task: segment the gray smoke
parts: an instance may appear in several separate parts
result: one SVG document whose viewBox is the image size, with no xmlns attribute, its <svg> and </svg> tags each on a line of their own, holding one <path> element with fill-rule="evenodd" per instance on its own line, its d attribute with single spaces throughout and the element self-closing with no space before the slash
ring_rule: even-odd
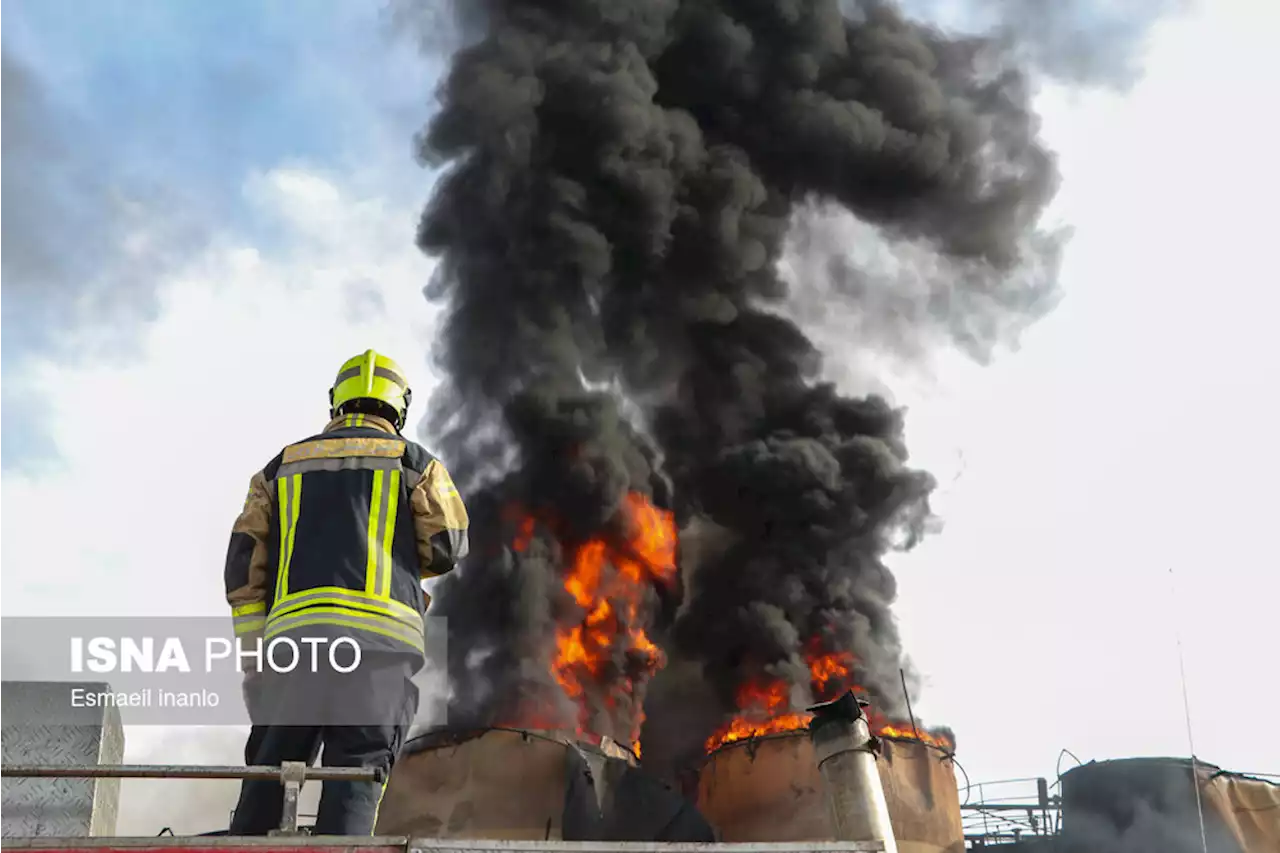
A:
<svg viewBox="0 0 1280 853">
<path fill-rule="evenodd" d="M 1224 774 L 1216 767 L 1199 762 L 1194 776 L 1190 760 L 1162 758 L 1140 758 L 1086 764 L 1063 775 L 1063 821 L 1060 848 L 1067 853 L 1196 853 L 1207 849 L 1211 853 L 1246 853 L 1223 818 L 1222 809 L 1240 809 L 1241 801 L 1232 802 L 1225 794 L 1230 789 L 1221 783 L 1226 780 L 1261 788 L 1273 784 L 1260 779 Z M 1254 817 L 1245 812 L 1241 824 L 1248 825 Z M 1256 825 L 1263 828 L 1269 824 L 1266 816 Z M 1201 790 L 1197 801 L 1196 779 Z"/>
<path fill-rule="evenodd" d="M 1083 821 L 1066 836 L 1060 846 L 1063 853 L 1206 853 L 1194 813 L 1175 816 L 1159 813 L 1146 806 L 1140 806 L 1135 809 L 1131 822 L 1122 828 L 1103 822 Z M 1242 850 L 1225 830 L 1207 831 L 1207 853 L 1251 853 Z"/>
</svg>

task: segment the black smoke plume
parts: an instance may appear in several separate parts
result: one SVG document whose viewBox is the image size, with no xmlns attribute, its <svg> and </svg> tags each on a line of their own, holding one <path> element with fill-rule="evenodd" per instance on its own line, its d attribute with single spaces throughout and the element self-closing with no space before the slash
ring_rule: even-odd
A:
<svg viewBox="0 0 1280 853">
<path fill-rule="evenodd" d="M 836 204 L 891 238 L 927 248 L 956 279 L 936 291 L 957 297 L 928 305 L 931 317 L 961 314 L 971 298 L 1018 313 L 1040 311 L 1054 293 L 1058 244 L 1036 226 L 1057 185 L 1054 157 L 1039 143 L 1027 80 L 985 39 L 947 37 L 883 3 L 781 0 L 474 1 L 467 6 L 484 20 L 480 37 L 457 53 L 440 93 L 442 108 L 419 141 L 423 162 L 448 167 L 420 224 L 419 245 L 441 261 L 428 295 L 448 304 L 437 356 L 448 381 L 432 401 L 431 439 L 455 469 L 472 507 L 476 555 L 437 588 L 437 613 L 450 618 L 453 722 L 511 722 L 556 692 L 546 665 L 555 628 L 584 618 L 562 590 L 566 547 L 601 530 L 620 531 L 623 495 L 635 490 L 674 510 L 681 529 L 683 600 L 656 596 L 655 629 L 677 675 L 646 704 L 645 754 L 694 750 L 734 710 L 738 687 L 752 679 L 784 678 L 797 705 L 812 697 L 806 655 L 835 652 L 856 657 L 855 679 L 887 714 L 900 715 L 903 652 L 891 607 L 897 594 L 885 553 L 914 544 L 927 528 L 932 476 L 909 466 L 901 412 L 877 397 L 850 400 L 819 380 L 821 356 L 799 327 L 780 315 L 790 296 L 776 266 L 796 210 L 810 203 Z M 629 680 L 657 665 L 621 651 L 588 701 L 595 733 L 629 738 L 644 691 Z M 562 521 L 521 551 L 512 548 L 511 505 L 533 507 Z M 859 269 L 842 269 L 843 292 L 856 299 Z M 876 344 L 850 336 L 847 357 Z"/>
</svg>

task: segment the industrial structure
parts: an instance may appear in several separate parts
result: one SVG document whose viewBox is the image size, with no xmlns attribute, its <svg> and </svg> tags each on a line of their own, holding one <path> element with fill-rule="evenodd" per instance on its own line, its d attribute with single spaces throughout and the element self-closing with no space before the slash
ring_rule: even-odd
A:
<svg viewBox="0 0 1280 853">
<path fill-rule="evenodd" d="M 1212 851 L 1216 853 L 1249 853 L 1280 850 L 1280 775 L 1233 772 L 1193 759 L 1141 757 L 1083 763 L 1061 773 L 1053 784 L 1043 778 L 974 786 L 975 802 L 961 806 L 965 814 L 965 829 L 970 849 L 1017 853 L 1083 853 L 1115 851 Z"/>
<path fill-rule="evenodd" d="M 314 839 L 298 826 L 297 794 L 306 780 L 367 775 L 375 771 L 302 767 L 123 767 L 123 733 L 114 708 L 88 709 L 74 725 L 45 725 L 52 684 L 5 682 L 3 720 L 3 833 L 5 847 L 45 850 L 142 849 L 177 851 L 308 848 L 321 850 L 498 851 L 680 853 L 718 849 L 723 851 L 937 853 L 989 850 L 1005 853 L 1087 853 L 1206 850 L 1222 853 L 1274 853 L 1280 849 L 1280 782 L 1183 759 L 1129 759 L 1079 764 L 1056 777 L 1003 785 L 971 784 L 949 749 L 908 737 L 872 737 L 854 695 L 815 707 L 809 728 L 728 742 L 706 754 L 681 786 L 657 779 L 630 749 L 607 738 L 587 738 L 575 732 L 510 728 L 432 730 L 408 742 L 389 780 L 373 839 Z M 186 838 L 114 838 L 120 777 L 237 778 L 278 777 L 286 790 L 285 820 L 274 838 L 237 839 L 218 832 Z"/>
</svg>

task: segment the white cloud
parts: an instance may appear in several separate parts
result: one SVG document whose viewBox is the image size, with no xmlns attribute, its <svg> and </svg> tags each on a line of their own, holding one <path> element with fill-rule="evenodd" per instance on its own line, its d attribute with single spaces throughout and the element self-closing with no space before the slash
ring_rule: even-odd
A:
<svg viewBox="0 0 1280 853">
<path fill-rule="evenodd" d="M 327 420 L 327 390 L 340 363 L 369 346 L 392 355 L 406 368 L 423 401 L 433 380 L 425 360 L 435 313 L 421 294 L 432 265 L 408 240 L 421 201 L 397 204 L 306 168 L 282 168 L 251 177 L 244 195 L 275 239 L 270 243 L 227 232 L 156 286 L 160 304 L 157 319 L 140 330 L 137 356 L 116 363 L 36 361 L 23 378 L 50 401 L 46 424 L 62 459 L 59 472 L 41 475 L 6 474 L 3 480 L 3 608 L 6 615 L 226 616 L 221 570 L 229 531 L 252 473 L 288 442 L 318 431 Z M 234 802 L 237 783 L 126 781 L 119 831 L 147 834 L 169 825 L 179 832 L 217 829 Z M 126 761 L 240 763 L 244 732 L 237 729 L 129 729 Z M 97 329 L 84 328 L 81 351 L 91 351 Z M 161 816 L 151 806 L 157 797 L 170 804 Z"/>
<path fill-rule="evenodd" d="M 239 508 L 249 476 L 287 442 L 320 429 L 327 417 L 327 389 L 339 363 L 370 345 L 401 359 L 424 398 L 432 379 L 424 358 L 432 331 L 433 310 L 420 295 L 431 265 L 403 235 L 417 212 L 413 206 L 393 207 L 383 199 L 354 197 L 320 174 L 281 169 L 253 177 L 246 196 L 283 231 L 279 244 L 258 245 L 237 235 L 224 235 L 159 286 L 160 316 L 141 330 L 139 358 L 118 364 L 38 362 L 26 374 L 31 385 L 49 394 L 48 424 L 65 467 L 58 475 L 36 479 L 14 473 L 3 480 L 5 612 L 31 615 L 222 613 L 220 571 L 229 525 Z M 50 567 L 50 542 L 57 543 L 57 570 Z"/>
<path fill-rule="evenodd" d="M 1030 337 L 1023 352 L 986 371 L 971 371 L 932 399 L 914 398 L 911 442 L 924 465 L 954 471 L 954 449 L 964 449 L 963 475 L 938 503 L 949 525 L 942 535 L 899 563 L 903 600 L 899 609 L 910 649 L 931 678 L 921 710 L 957 729 L 962 759 L 974 779 L 1050 774 L 1063 746 L 1085 759 L 1188 752 L 1174 628 L 1182 633 L 1197 755 L 1235 770 L 1280 773 L 1280 747 L 1248 730 L 1277 703 L 1275 615 L 1280 579 L 1266 532 L 1274 523 L 1280 414 L 1269 389 L 1280 387 L 1280 363 L 1271 329 L 1280 307 L 1274 276 L 1272 202 L 1280 188 L 1276 126 L 1266 110 L 1277 68 L 1269 50 L 1280 11 L 1220 2 L 1187 21 L 1163 25 L 1154 38 L 1147 78 L 1128 99 L 1046 93 L 1046 135 L 1063 156 L 1062 211 L 1077 228 L 1064 276 L 1069 298 Z"/>
</svg>

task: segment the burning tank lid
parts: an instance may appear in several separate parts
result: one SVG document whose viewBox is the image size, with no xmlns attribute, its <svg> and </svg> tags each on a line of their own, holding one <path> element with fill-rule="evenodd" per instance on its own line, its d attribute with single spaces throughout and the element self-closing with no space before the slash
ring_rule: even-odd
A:
<svg viewBox="0 0 1280 853">
<path fill-rule="evenodd" d="M 705 755 L 706 759 L 718 753 L 732 749 L 741 748 L 753 749 L 763 742 L 795 738 L 809 738 L 809 732 L 807 728 L 798 728 L 789 730 L 767 733 L 739 738 L 721 743 Z"/>
<path fill-rule="evenodd" d="M 568 746 L 572 745 L 589 752 L 634 763 L 638 758 L 631 750 L 606 736 L 595 737 L 564 730 L 543 729 L 508 726 L 488 726 L 465 728 L 442 726 L 426 731 L 408 740 L 402 749 L 402 755 L 410 755 L 436 750 L 456 747 L 494 731 L 502 731 L 520 734 L 524 739 L 537 738 Z"/>
<path fill-rule="evenodd" d="M 720 744 L 702 757 L 704 762 L 717 754 L 731 749 L 745 747 L 750 751 L 760 744 L 768 741 L 793 738 L 809 738 L 809 731 L 807 727 L 799 728 L 767 733 L 734 739 Z M 920 738 L 909 735 L 881 734 L 876 736 L 882 740 L 906 744 L 916 744 L 948 754 L 952 752 Z"/>
</svg>

